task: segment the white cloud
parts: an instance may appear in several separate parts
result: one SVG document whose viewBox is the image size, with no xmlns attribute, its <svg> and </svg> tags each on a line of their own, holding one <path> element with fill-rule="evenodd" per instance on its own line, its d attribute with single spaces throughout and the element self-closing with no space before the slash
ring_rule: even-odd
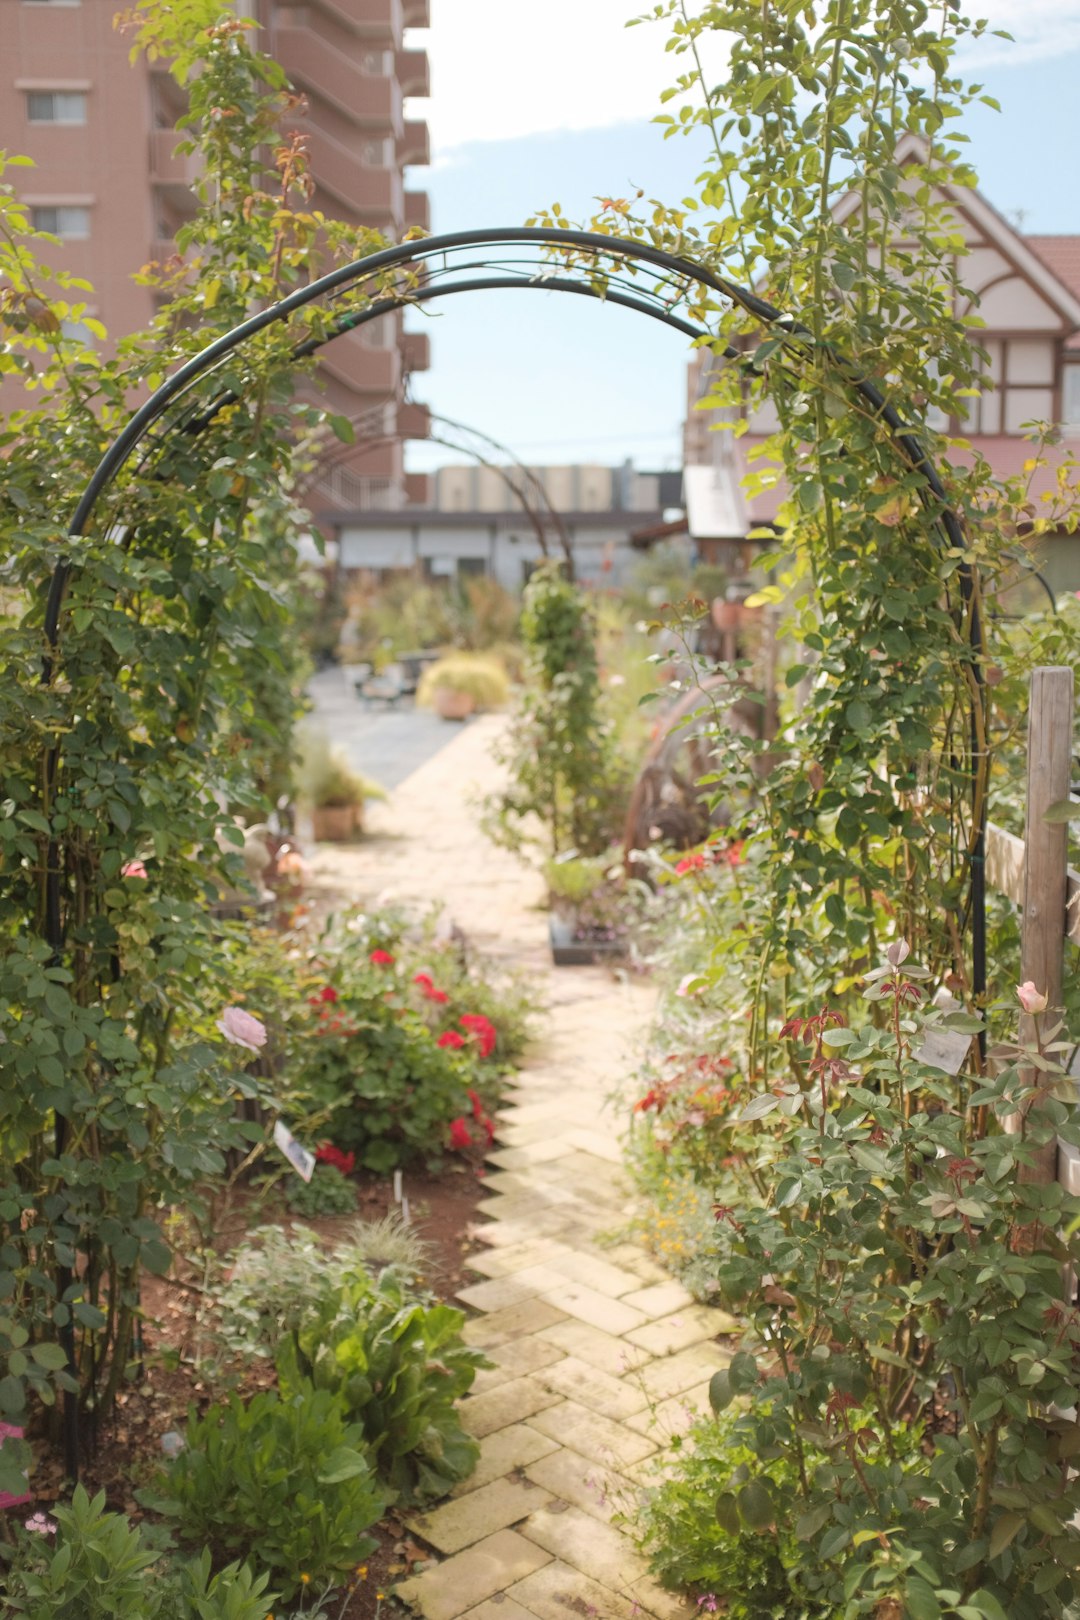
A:
<svg viewBox="0 0 1080 1620">
<path fill-rule="evenodd" d="M 648 10 L 647 0 L 524 0 L 434 0 L 431 29 L 415 39 L 430 51 L 433 96 L 423 109 L 431 125 L 434 151 L 442 161 L 467 142 L 506 140 L 544 133 L 602 128 L 628 121 L 645 122 L 660 110 L 659 93 L 690 65 L 689 58 L 664 51 L 670 27 L 664 20 L 626 28 L 627 20 Z M 965 47 L 960 64 L 964 72 L 1017 65 L 1080 50 L 1080 0 L 973 0 L 971 11 L 1015 35 L 1015 44 L 993 38 Z M 705 57 L 718 67 L 718 38 Z"/>
<path fill-rule="evenodd" d="M 645 122 L 660 110 L 659 95 L 684 69 L 684 59 L 664 52 L 669 25 L 654 22 L 626 28 L 627 19 L 646 10 L 647 0 L 635 7 L 635 0 L 434 0 L 431 29 L 416 42 L 426 44 L 431 62 L 432 97 L 424 110 L 431 126 L 433 150 L 443 153 L 468 142 L 512 139 L 526 135 L 599 128 L 632 120 Z"/>
</svg>

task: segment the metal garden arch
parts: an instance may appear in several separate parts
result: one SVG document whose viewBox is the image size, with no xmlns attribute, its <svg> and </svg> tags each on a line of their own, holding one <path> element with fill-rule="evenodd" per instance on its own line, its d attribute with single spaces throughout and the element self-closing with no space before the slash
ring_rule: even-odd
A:
<svg viewBox="0 0 1080 1620">
<path fill-rule="evenodd" d="M 691 259 L 674 255 L 643 241 L 563 228 L 516 227 L 473 230 L 409 241 L 346 264 L 257 313 L 206 347 L 158 387 L 109 446 L 81 495 L 67 532 L 66 552 L 54 569 L 44 614 L 48 650 L 43 679 L 51 681 L 67 584 L 80 537 L 88 533 L 100 502 L 137 448 L 152 436 L 155 443 L 172 433 L 196 435 L 239 396 L 227 385 L 207 395 L 198 387 L 254 336 L 308 308 L 322 308 L 326 329 L 295 346 L 292 358 L 301 362 L 338 336 L 394 310 L 462 293 L 496 291 L 556 291 L 615 304 L 659 321 L 695 341 L 715 342 L 707 326 L 678 312 L 698 287 L 739 307 L 782 338 L 790 359 L 809 353 L 810 330 L 757 295 Z M 971 984 L 976 998 L 985 990 L 985 795 L 981 791 L 978 739 L 981 733 L 983 631 L 971 565 L 963 561 L 959 570 L 961 596 L 969 620 L 976 686 L 971 718 L 973 832 L 970 863 Z M 878 387 L 835 351 L 829 357 L 849 389 L 887 430 L 902 461 L 921 475 L 921 495 L 942 546 L 963 548 L 962 523 L 949 507 L 943 484 L 916 432 Z M 46 878 L 44 932 L 50 948 L 59 955 L 64 941 L 62 877 L 52 844 Z M 77 1478 L 77 1434 L 66 1424 L 68 1470 Z M 49 780 L 54 779 L 61 751 L 56 742 L 45 763 Z M 728 345 L 722 358 L 739 362 L 746 355 Z"/>
</svg>

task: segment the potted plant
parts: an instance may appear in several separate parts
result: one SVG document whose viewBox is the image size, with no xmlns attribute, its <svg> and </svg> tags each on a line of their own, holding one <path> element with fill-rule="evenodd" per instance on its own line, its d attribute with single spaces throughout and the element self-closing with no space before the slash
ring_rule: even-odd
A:
<svg viewBox="0 0 1080 1620">
<path fill-rule="evenodd" d="M 585 965 L 624 954 L 626 946 L 624 915 L 625 894 L 623 867 L 602 857 L 583 857 L 573 852 L 547 862 L 544 869 L 549 891 L 549 934 L 554 965 Z"/>
<path fill-rule="evenodd" d="M 462 652 L 456 652 L 439 659 L 425 670 L 419 682 L 416 700 L 419 705 L 431 707 L 445 719 L 463 720 L 476 711 L 497 708 L 506 703 L 509 695 L 509 682 L 504 668 L 499 660 L 490 655 Z"/>
<path fill-rule="evenodd" d="M 309 735 L 303 742 L 297 769 L 297 797 L 311 811 L 315 841 L 346 841 L 362 829 L 365 800 L 385 797 L 382 788 L 351 766 L 343 749 L 330 745 L 325 738 Z"/>
</svg>

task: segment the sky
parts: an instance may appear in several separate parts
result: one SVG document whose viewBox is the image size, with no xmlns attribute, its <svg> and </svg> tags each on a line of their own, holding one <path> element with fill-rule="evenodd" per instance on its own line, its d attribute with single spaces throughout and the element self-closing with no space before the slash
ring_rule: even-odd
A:
<svg viewBox="0 0 1080 1620">
<path fill-rule="evenodd" d="M 536 210 L 558 202 L 571 221 L 590 217 L 599 197 L 643 193 L 673 204 L 692 191 L 705 154 L 702 134 L 666 140 L 651 119 L 682 64 L 663 49 L 668 30 L 654 21 L 627 29 L 635 0 L 432 0 L 432 27 L 408 38 L 430 53 L 432 97 L 408 103 L 408 115 L 427 118 L 431 129 L 433 166 L 409 171 L 406 183 L 430 192 L 433 232 L 521 224 Z M 415 379 L 415 395 L 439 414 L 468 424 L 506 444 L 517 458 L 534 463 L 632 460 L 640 467 L 678 466 L 688 350 L 680 335 L 629 312 L 553 294 L 470 294 L 442 302 L 438 314 L 408 316 L 431 335 L 432 369 Z M 1080 0 L 977 0 L 973 10 L 1014 35 L 1012 42 L 991 36 L 969 47 L 960 66 L 1002 104 L 1000 115 L 980 105 L 963 122 L 984 196 L 1028 233 L 1080 233 L 1080 141 L 1076 107 L 1080 72 Z M 409 468 L 422 471 L 460 457 L 438 445 L 415 442 L 406 450 Z"/>
</svg>

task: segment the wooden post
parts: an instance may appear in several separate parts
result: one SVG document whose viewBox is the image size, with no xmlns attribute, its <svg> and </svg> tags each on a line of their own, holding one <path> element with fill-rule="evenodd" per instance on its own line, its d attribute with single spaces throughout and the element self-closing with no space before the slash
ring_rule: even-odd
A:
<svg viewBox="0 0 1080 1620">
<path fill-rule="evenodd" d="M 1067 667 L 1042 667 L 1033 670 L 1030 685 L 1021 970 L 1021 981 L 1030 981 L 1049 998 L 1047 1012 L 1041 1016 L 1047 1023 L 1061 1006 L 1068 874 L 1068 827 L 1066 822 L 1046 822 L 1049 806 L 1070 797 L 1073 708 L 1073 671 Z M 1053 1140 L 1039 1151 L 1037 1162 L 1023 1173 L 1023 1179 L 1045 1184 L 1057 1179 L 1057 1147 Z M 1020 1021 L 1020 1040 L 1027 1045 L 1035 1043 L 1036 1019 L 1024 1013 Z M 1014 1116 L 1008 1125 L 1018 1131 L 1021 1118 Z M 1030 1079 L 1037 1083 L 1038 1071 L 1032 1071 Z"/>
</svg>

